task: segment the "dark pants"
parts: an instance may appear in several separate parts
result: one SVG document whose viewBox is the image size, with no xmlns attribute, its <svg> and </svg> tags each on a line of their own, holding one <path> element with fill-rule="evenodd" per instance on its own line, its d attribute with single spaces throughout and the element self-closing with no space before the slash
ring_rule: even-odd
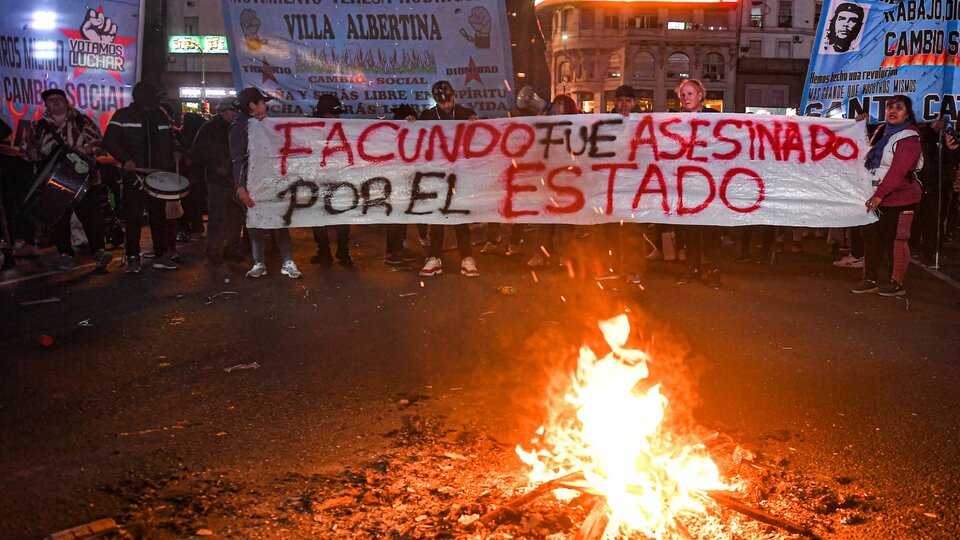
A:
<svg viewBox="0 0 960 540">
<path fill-rule="evenodd" d="M 435 224 L 430 226 L 430 244 L 428 252 L 428 257 L 441 257 L 443 250 L 445 228 L 449 227 L 453 227 L 457 240 L 457 248 L 461 258 L 472 257 L 471 231 L 468 224 L 460 224 L 451 226 L 437 225 Z"/>
<path fill-rule="evenodd" d="M 102 187 L 98 186 L 91 186 L 75 208 L 67 211 L 64 215 L 53 227 L 52 238 L 60 255 L 74 255 L 71 231 L 71 216 L 75 212 L 88 239 L 90 251 L 95 254 L 99 250 L 104 248 L 105 242 L 105 227 L 104 218 L 100 208 L 100 191 Z"/>
<path fill-rule="evenodd" d="M 336 250 L 337 258 L 339 259 L 349 254 L 349 225 L 336 225 L 332 226 L 313 227 L 312 230 L 317 247 L 317 253 L 322 256 L 325 254 L 329 257 L 330 232 L 336 232 Z"/>
<path fill-rule="evenodd" d="M 2 172 L 0 192 L 2 190 L 2 202 L 6 219 L 6 224 L 10 237 L 11 244 L 18 239 L 23 239 L 27 244 L 36 245 L 36 226 L 26 211 L 21 213 L 23 203 L 34 181 L 33 163 L 11 156 L 0 155 L 0 165 Z"/>
<path fill-rule="evenodd" d="M 502 240 L 502 234 L 503 224 L 496 222 L 486 223 L 486 232 L 485 236 L 487 242 L 498 243 Z M 509 225 L 509 237 L 508 241 L 509 245 L 518 245 L 522 242 L 524 229 L 525 225 L 520 223 Z"/>
<path fill-rule="evenodd" d="M 932 191 L 924 193 L 917 209 L 911 232 L 911 248 L 921 254 L 922 259 L 925 264 L 932 264 L 941 248 L 944 234 L 944 224 L 946 220 L 949 200 L 946 192 L 943 197 L 940 197 L 935 185 Z"/>
<path fill-rule="evenodd" d="M 687 267 L 692 270 L 698 271 L 702 270 L 715 271 L 719 269 L 719 259 L 721 228 L 715 226 L 689 225 L 682 227 L 686 245 Z"/>
<path fill-rule="evenodd" d="M 206 255 L 208 259 L 216 261 L 223 257 L 224 245 L 229 252 L 240 253 L 240 238 L 245 216 L 244 206 L 235 198 L 235 188 L 228 184 L 211 182 L 207 184 L 208 226 L 207 234 Z"/>
<path fill-rule="evenodd" d="M 386 227 L 386 250 L 387 254 L 399 252 L 403 249 L 403 242 L 406 237 L 407 231 L 407 224 L 388 224 Z"/>
<path fill-rule="evenodd" d="M 864 250 L 864 278 L 877 282 L 885 259 L 889 262 L 888 270 L 884 275 L 884 282 L 888 278 L 893 281 L 902 284 L 909 260 L 909 245 L 910 231 L 915 205 L 892 207 L 879 207 L 877 211 L 879 221 L 863 226 Z"/>
<path fill-rule="evenodd" d="M 753 233 L 759 233 L 761 240 L 761 256 L 769 258 L 775 238 L 775 226 L 765 225 L 753 225 L 740 227 L 739 228 L 741 232 L 740 243 L 740 259 L 746 259 L 750 257 L 750 250 L 752 241 Z"/>
<path fill-rule="evenodd" d="M 166 229 L 167 223 L 165 201 L 148 196 L 143 190 L 141 184 L 136 175 L 129 173 L 123 173 L 123 201 L 125 224 L 125 249 L 127 257 L 140 256 L 140 238 L 143 221 L 144 209 L 147 212 L 153 245 L 156 256 L 165 256 L 171 246 L 167 246 Z"/>
<path fill-rule="evenodd" d="M 205 210 L 207 210 L 208 200 L 207 183 L 201 179 L 196 181 L 191 177 L 191 186 L 190 191 L 187 195 L 181 202 L 184 209 L 184 214 L 178 221 L 178 229 L 185 234 L 201 234 L 204 232 L 203 221 L 203 215 Z"/>
</svg>

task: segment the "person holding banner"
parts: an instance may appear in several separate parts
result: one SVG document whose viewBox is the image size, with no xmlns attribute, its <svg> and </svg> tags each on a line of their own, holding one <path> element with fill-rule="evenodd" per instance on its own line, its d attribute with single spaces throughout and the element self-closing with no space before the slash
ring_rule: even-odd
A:
<svg viewBox="0 0 960 540">
<path fill-rule="evenodd" d="M 23 155 L 30 161 L 38 162 L 48 159 L 64 144 L 80 153 L 92 157 L 100 153 L 102 141 L 100 130 L 90 117 L 71 106 L 65 92 L 58 88 L 51 88 L 40 94 L 46 109 L 43 116 L 32 123 L 23 143 Z M 105 228 L 104 217 L 99 206 L 99 193 L 100 185 L 99 174 L 94 170 L 89 188 L 84 196 L 75 202 L 75 208 L 69 208 L 53 226 L 52 237 L 60 255 L 59 269 L 69 269 L 75 266 L 70 222 L 75 212 L 87 237 L 98 270 L 104 271 L 113 257 L 105 248 Z"/>
<path fill-rule="evenodd" d="M 423 111 L 418 119 L 423 120 L 476 120 L 478 116 L 474 110 L 455 104 L 455 92 L 451 84 L 444 79 L 435 83 L 430 91 L 437 105 Z M 428 277 L 442 274 L 442 256 L 445 225 L 431 225 L 428 255 L 424 266 L 419 273 L 420 276 Z M 476 262 L 472 254 L 471 233 L 468 224 L 458 224 L 453 226 L 456 235 L 458 251 L 461 257 L 461 274 L 471 278 L 480 277 Z"/>
<path fill-rule="evenodd" d="M 720 228 L 715 226 L 699 225 L 688 225 L 683 227 L 683 236 L 686 246 L 686 262 L 687 268 L 685 274 L 678 283 L 683 284 L 698 280 L 702 277 L 707 285 L 714 289 L 720 289 Z M 691 113 L 719 113 L 716 109 L 710 108 L 705 105 L 706 89 L 698 79 L 684 79 L 675 90 L 680 102 L 682 112 Z"/>
<path fill-rule="evenodd" d="M 875 132 L 865 162 L 876 189 L 874 193 L 866 202 L 867 211 L 875 213 L 879 220 L 863 227 L 865 254 L 863 279 L 850 290 L 856 294 L 876 292 L 882 296 L 902 296 L 906 294 L 902 284 L 910 261 L 909 243 L 910 231 L 915 209 L 921 198 L 921 187 L 915 173 L 923 167 L 923 157 L 920 134 L 916 126 L 910 98 L 903 95 L 896 95 L 885 102 L 885 123 Z M 889 258 L 891 266 L 887 282 L 879 286 L 880 269 L 884 258 Z"/>
<path fill-rule="evenodd" d="M 329 245 L 331 231 L 336 233 L 336 257 L 340 264 L 348 267 L 353 265 L 353 261 L 349 253 L 350 229 L 349 224 L 312 227 L 312 231 L 316 246 L 316 254 L 310 259 L 310 263 L 331 266 L 332 260 Z M 335 95 L 329 94 L 323 94 L 318 99 L 313 116 L 317 118 L 339 118 L 343 112 L 343 108 L 339 98 Z"/>
<path fill-rule="evenodd" d="M 153 171 L 174 171 L 182 155 L 176 147 L 170 117 L 160 108 L 160 98 L 164 93 L 150 82 L 142 81 L 136 84 L 132 91 L 133 103 L 118 110 L 111 119 L 104 135 L 104 149 L 122 164 L 123 202 L 125 225 L 126 273 L 137 273 L 141 270 L 140 251 L 140 240 L 144 209 L 148 216 L 155 257 L 152 266 L 157 269 L 176 270 L 179 265 L 166 255 L 175 247 L 168 242 L 166 231 L 167 226 L 166 201 L 149 196 L 143 189 L 143 177 Z"/>
<path fill-rule="evenodd" d="M 260 121 L 267 117 L 267 102 L 273 98 L 263 94 L 258 88 L 247 87 L 237 95 L 239 110 L 229 130 L 229 141 L 236 195 L 248 209 L 256 205 L 247 190 L 248 156 L 248 136 L 247 125 L 252 120 Z M 292 248 L 289 230 L 285 228 L 270 230 L 274 238 L 284 261 L 280 270 L 282 274 L 294 279 L 303 277 L 292 257 Z M 245 275 L 250 278 L 258 278 L 267 274 L 265 262 L 265 243 L 266 229 L 248 228 L 254 265 Z"/>
</svg>

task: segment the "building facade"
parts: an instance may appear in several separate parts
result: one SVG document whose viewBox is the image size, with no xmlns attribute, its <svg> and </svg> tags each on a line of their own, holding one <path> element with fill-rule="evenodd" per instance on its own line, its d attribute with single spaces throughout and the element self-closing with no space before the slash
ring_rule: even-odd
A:
<svg viewBox="0 0 960 540">
<path fill-rule="evenodd" d="M 736 93 L 735 106 L 738 111 L 755 112 L 762 110 L 777 114 L 793 113 L 799 107 L 802 97 L 804 82 L 812 52 L 822 5 L 821 0 L 746 0 L 740 16 L 740 45 L 736 81 Z"/>
<path fill-rule="evenodd" d="M 611 110 L 614 100 L 613 93 L 619 85 L 628 84 L 636 88 L 640 110 L 663 111 L 680 109 L 673 90 L 683 78 L 700 78 L 707 90 L 707 105 L 726 112 L 758 111 L 764 109 L 781 114 L 798 107 L 822 2 L 810 0 L 763 0 L 688 2 L 680 0 L 674 2 L 567 0 L 543 0 L 537 4 L 537 13 L 545 35 L 552 94 L 570 94 L 586 112 Z"/>
<path fill-rule="evenodd" d="M 639 109 L 649 111 L 677 110 L 679 106 L 673 90 L 683 78 L 698 78 L 706 85 L 708 105 L 720 110 L 731 110 L 734 105 L 738 6 L 736 2 L 696 3 L 630 2 L 546 0 L 538 4 L 537 11 L 547 41 L 547 62 L 550 69 L 553 94 L 570 94 L 585 112 L 611 111 L 617 86 L 628 84 L 637 89 Z"/>
</svg>

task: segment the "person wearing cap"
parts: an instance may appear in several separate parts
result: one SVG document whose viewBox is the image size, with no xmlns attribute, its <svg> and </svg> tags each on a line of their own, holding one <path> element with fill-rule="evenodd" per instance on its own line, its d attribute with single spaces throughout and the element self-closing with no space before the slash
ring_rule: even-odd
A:
<svg viewBox="0 0 960 540">
<path fill-rule="evenodd" d="M 624 263 L 623 238 L 622 239 L 624 223 L 607 223 L 599 226 L 602 233 L 602 257 L 599 263 L 600 268 L 595 277 L 598 281 L 616 279 L 621 278 L 618 272 L 623 270 Z M 615 101 L 614 107 L 608 112 L 626 117 L 636 111 L 636 93 L 633 87 L 629 85 L 621 85 L 614 92 Z M 634 272 L 626 275 L 625 280 L 629 283 L 640 284 L 640 277 L 638 273 Z"/>
<path fill-rule="evenodd" d="M 614 94 L 615 100 L 614 109 L 609 112 L 619 114 L 625 117 L 634 112 L 639 112 L 636 108 L 637 106 L 635 89 L 629 85 L 621 85 L 616 89 Z"/>
<path fill-rule="evenodd" d="M 268 116 L 268 103 L 272 98 L 264 94 L 257 88 L 249 87 L 242 90 L 237 97 L 238 111 L 229 130 L 229 143 L 235 189 L 238 199 L 248 208 L 254 207 L 255 203 L 248 191 L 248 124 L 252 121 L 262 121 Z M 283 260 L 280 273 L 294 279 L 301 278 L 302 274 L 293 260 L 289 229 L 281 228 L 268 231 L 275 240 Z M 268 230 L 248 227 L 254 265 L 245 275 L 250 278 L 258 278 L 267 274 L 265 262 L 265 244 Z"/>
<path fill-rule="evenodd" d="M 311 263 L 329 266 L 333 263 L 329 247 L 331 229 L 336 232 L 336 258 L 343 266 L 353 266 L 353 261 L 349 254 L 350 228 L 348 224 L 312 227 L 312 231 L 316 246 L 316 254 L 310 259 Z M 343 112 L 342 104 L 336 95 L 328 94 L 323 94 L 318 99 L 313 116 L 317 118 L 339 118 Z"/>
<path fill-rule="evenodd" d="M 43 116 L 31 124 L 22 146 L 23 154 L 30 161 L 39 162 L 45 160 L 55 153 L 62 145 L 66 145 L 87 156 L 95 157 L 101 152 L 102 138 L 99 128 L 90 117 L 71 106 L 64 91 L 58 88 L 51 88 L 41 94 L 45 108 Z M 98 172 L 94 171 L 86 194 L 78 200 L 74 209 L 66 212 L 52 228 L 52 237 L 60 255 L 59 269 L 73 268 L 75 264 L 70 223 L 75 211 L 86 235 L 98 269 L 104 271 L 113 257 L 110 252 L 105 250 L 105 221 L 99 206 L 100 181 Z"/>
<path fill-rule="evenodd" d="M 217 114 L 201 126 L 192 142 L 190 154 L 201 167 L 207 190 L 207 209 L 208 213 L 207 240 L 205 254 L 208 264 L 219 265 L 224 261 L 241 262 L 245 260 L 240 250 L 240 240 L 244 217 L 244 207 L 236 198 L 231 162 L 231 156 L 229 144 L 229 129 L 237 114 L 238 105 L 232 97 L 221 101 L 217 108 Z"/>
<path fill-rule="evenodd" d="M 442 80 L 435 83 L 430 91 L 437 105 L 423 111 L 419 116 L 419 120 L 474 120 L 478 118 L 476 112 L 468 108 L 455 104 L 455 91 L 448 81 Z M 445 225 L 431 225 L 428 253 L 425 264 L 419 274 L 426 277 L 443 274 L 441 256 L 443 249 Z M 458 224 L 453 226 L 457 239 L 457 246 L 461 259 L 461 274 L 471 278 L 480 276 L 472 251 L 471 234 L 468 224 Z"/>
<path fill-rule="evenodd" d="M 703 278 L 708 287 L 720 289 L 720 255 L 721 231 L 720 227 L 703 225 L 683 225 L 683 235 L 686 252 L 686 272 L 679 282 L 681 284 L 689 283 Z M 718 113 L 719 111 L 705 105 L 706 90 L 702 82 L 696 79 L 683 79 L 675 90 L 681 106 L 681 112 L 688 113 Z"/>
<path fill-rule="evenodd" d="M 149 82 L 141 81 L 136 84 L 132 91 L 133 103 L 116 111 L 108 124 L 104 137 L 104 149 L 115 159 L 122 164 L 123 204 L 125 223 L 126 273 L 138 273 L 141 267 L 140 254 L 140 242 L 143 214 L 146 209 L 155 255 L 152 265 L 155 269 L 175 270 L 179 265 L 166 255 L 176 246 L 170 245 L 166 234 L 167 220 L 165 201 L 150 196 L 143 191 L 142 176 L 151 171 L 174 171 L 181 157 L 175 141 L 170 117 L 160 107 L 160 99 L 165 93 Z"/>
</svg>

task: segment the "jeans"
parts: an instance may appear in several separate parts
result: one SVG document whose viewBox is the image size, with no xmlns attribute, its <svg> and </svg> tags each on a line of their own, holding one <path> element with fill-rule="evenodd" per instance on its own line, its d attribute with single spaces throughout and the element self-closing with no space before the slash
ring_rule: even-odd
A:
<svg viewBox="0 0 960 540">
<path fill-rule="evenodd" d="M 274 230 L 262 229 L 248 228 L 254 263 L 264 263 L 265 247 L 265 235 L 270 234 L 274 237 L 282 258 L 284 262 L 293 260 L 290 234 L 288 229 L 272 229 Z"/>
</svg>

